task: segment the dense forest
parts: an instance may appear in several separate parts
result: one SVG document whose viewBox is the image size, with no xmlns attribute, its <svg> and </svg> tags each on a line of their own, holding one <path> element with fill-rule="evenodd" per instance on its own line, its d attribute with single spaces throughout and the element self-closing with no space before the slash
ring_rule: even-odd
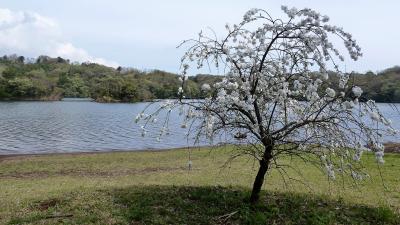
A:
<svg viewBox="0 0 400 225">
<path fill-rule="evenodd" d="M 71 63 L 67 60 L 59 57 L 53 58 L 46 56 L 41 56 L 35 59 L 27 59 L 23 56 L 12 55 L 0 57 L 0 100 L 59 100 L 66 97 L 92 98 L 99 102 L 134 102 L 177 97 L 178 88 L 180 83 L 177 75 L 163 71 L 155 70 L 145 72 L 129 68 L 114 68 L 92 63 Z M 393 67 L 377 73 L 369 72 L 365 74 L 352 73 L 351 78 L 355 84 L 363 88 L 365 97 L 373 99 L 379 102 L 400 102 L 400 67 Z M 221 77 L 209 75 L 190 76 L 185 92 L 188 98 L 203 98 L 200 88 L 205 82 L 211 84 L 218 81 Z M 331 76 L 331 82 L 335 82 L 335 76 Z"/>
<path fill-rule="evenodd" d="M 120 67 L 116 69 L 93 63 L 72 63 L 62 58 L 51 58 L 47 56 L 41 56 L 36 59 L 26 59 L 22 56 L 11 55 L 13 56 L 4 56 L 0 58 L 0 100 L 59 100 L 65 97 L 92 98 L 99 102 L 133 102 L 177 97 L 178 88 L 180 83 L 177 75 L 162 71 L 156 70 L 146 72 L 133 69 Z M 203 83 L 213 83 L 220 78 L 209 75 L 198 75 L 190 78 L 185 88 L 188 97 L 197 98 L 202 98 L 200 88 Z"/>
</svg>

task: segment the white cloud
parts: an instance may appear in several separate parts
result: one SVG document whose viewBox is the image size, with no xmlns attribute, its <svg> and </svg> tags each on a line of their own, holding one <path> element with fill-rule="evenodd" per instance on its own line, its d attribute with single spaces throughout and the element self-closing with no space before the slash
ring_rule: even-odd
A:
<svg viewBox="0 0 400 225">
<path fill-rule="evenodd" d="M 11 54 L 15 53 L 19 55 L 30 56 L 32 57 L 42 55 L 47 55 L 53 57 L 58 57 L 58 56 L 75 61 L 83 62 L 88 61 L 106 65 L 108 66 L 117 67 L 118 63 L 90 55 L 86 50 L 77 47 L 64 39 L 59 25 L 53 20 L 33 12 L 12 11 L 8 9 L 0 9 L 0 54 Z"/>
</svg>

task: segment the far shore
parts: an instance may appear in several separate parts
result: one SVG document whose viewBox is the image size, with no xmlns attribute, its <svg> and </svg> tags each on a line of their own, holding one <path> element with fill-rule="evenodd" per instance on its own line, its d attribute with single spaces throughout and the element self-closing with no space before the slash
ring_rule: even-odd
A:
<svg viewBox="0 0 400 225">
<path fill-rule="evenodd" d="M 55 98 L 49 97 L 44 97 L 42 98 L 2 98 L 1 97 L 0 102 L 63 102 L 67 101 L 86 102 L 107 103 L 132 103 L 153 102 L 163 100 L 173 99 L 175 98 L 153 99 L 144 99 L 136 101 L 127 101 L 119 99 L 115 99 L 107 97 L 105 97 L 94 99 L 90 97 L 59 97 Z M 400 101 L 393 102 L 389 101 L 375 101 L 376 103 L 381 104 L 400 104 Z M 190 101 L 190 98 L 186 98 L 189 99 Z M 196 99 L 198 98 L 193 98 Z"/>
</svg>

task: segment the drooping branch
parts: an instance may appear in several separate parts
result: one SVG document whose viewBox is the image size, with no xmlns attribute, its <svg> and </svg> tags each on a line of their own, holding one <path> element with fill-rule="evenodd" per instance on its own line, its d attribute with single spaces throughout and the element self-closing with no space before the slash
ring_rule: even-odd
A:
<svg viewBox="0 0 400 225">
<path fill-rule="evenodd" d="M 335 179 L 335 171 L 354 175 L 358 180 L 361 175 L 351 166 L 344 166 L 342 162 L 334 162 L 335 156 L 339 155 L 348 165 L 359 162 L 363 150 L 375 152 L 377 161 L 382 164 L 384 148 L 379 138 L 384 132 L 389 135 L 396 132 L 373 101 L 368 101 L 362 93 L 362 89 L 349 82 L 349 75 L 340 71 L 337 61 L 345 58 L 333 44 L 332 38 L 337 38 L 342 41 L 351 59 L 356 60 L 362 55 L 360 48 L 352 36 L 341 28 L 329 24 L 329 18 L 309 9 L 298 10 L 294 8 L 281 7 L 288 18 L 274 19 L 265 10 L 253 9 L 246 13 L 241 23 L 232 27 L 227 25 L 228 34 L 220 41 L 213 30 L 210 36 L 201 32 L 197 38 L 183 43 L 192 44 L 182 58 L 182 82 L 179 91 L 179 101 L 166 104 L 163 109 L 172 111 L 174 107 L 187 107 L 185 121 L 192 120 L 197 139 L 202 135 L 211 140 L 216 136 L 222 134 L 228 137 L 241 137 L 240 143 L 247 143 L 240 147 L 235 155 L 248 154 L 254 157 L 259 163 L 259 169 L 253 188 L 254 195 L 253 200 L 257 200 L 266 174 L 270 167 L 270 163 L 278 164 L 280 155 L 288 155 L 305 160 L 311 153 L 315 156 L 322 171 L 331 179 Z M 183 98 L 188 79 L 187 74 L 188 69 L 193 63 L 198 69 L 207 66 L 223 67 L 222 80 L 201 90 L 207 97 L 203 100 L 188 100 Z M 154 115 L 139 114 L 138 120 L 147 120 L 159 114 L 158 110 Z M 334 79 L 330 79 L 332 73 L 336 73 L 338 81 Z M 247 135 L 235 135 L 244 131 Z M 145 121 L 143 129 L 147 126 Z"/>
</svg>

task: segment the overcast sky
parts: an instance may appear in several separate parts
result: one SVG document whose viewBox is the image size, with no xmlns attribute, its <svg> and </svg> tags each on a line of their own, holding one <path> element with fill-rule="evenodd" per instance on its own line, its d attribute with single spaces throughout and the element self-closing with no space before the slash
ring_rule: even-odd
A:
<svg viewBox="0 0 400 225">
<path fill-rule="evenodd" d="M 31 57 L 36 57 L 41 54 L 53 56 L 61 56 L 76 61 L 92 61 L 112 66 L 127 66 L 142 69 L 159 69 L 177 73 L 179 69 L 179 60 L 183 51 L 175 48 L 183 39 L 195 37 L 200 30 L 210 26 L 219 33 L 225 32 L 224 27 L 226 23 L 238 23 L 246 11 L 251 8 L 262 8 L 267 10 L 275 17 L 282 16 L 280 5 L 294 6 L 298 8 L 309 7 L 329 16 L 332 24 L 340 26 L 353 35 L 359 43 L 363 50 L 364 56 L 357 62 L 346 61 L 347 71 L 354 71 L 364 72 L 369 70 L 376 71 L 400 64 L 400 30 L 398 26 L 400 19 L 400 0 L 337 0 L 333 1 L 309 0 L 284 1 L 260 0 L 203 0 L 199 1 L 179 0 L 145 0 L 141 1 L 131 0 L 78 0 L 1 0 L 0 9 L 0 55 L 15 53 Z"/>
</svg>

